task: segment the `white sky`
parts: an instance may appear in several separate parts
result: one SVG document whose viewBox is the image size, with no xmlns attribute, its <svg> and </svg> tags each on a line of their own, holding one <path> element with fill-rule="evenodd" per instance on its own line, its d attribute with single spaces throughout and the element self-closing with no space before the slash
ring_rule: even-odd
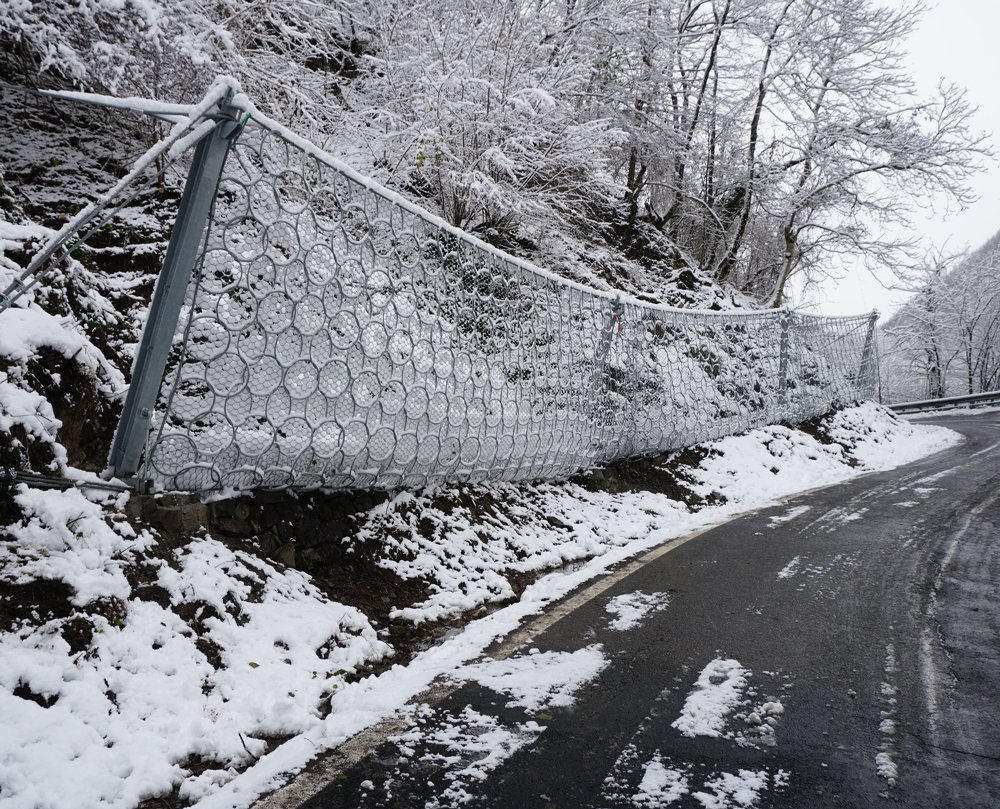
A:
<svg viewBox="0 0 1000 809">
<path fill-rule="evenodd" d="M 925 0 L 927 9 L 908 42 L 910 70 L 922 95 L 932 94 L 941 78 L 965 88 L 971 105 L 979 108 L 973 120 L 974 129 L 994 133 L 987 141 L 1000 155 L 1000 58 L 997 34 L 1000 29 L 1000 4 L 994 0 Z M 1000 167 L 995 162 L 974 178 L 972 186 L 980 199 L 963 212 L 928 211 L 925 221 L 914 223 L 916 235 L 923 234 L 928 244 L 946 248 L 950 252 L 976 248 L 1000 229 Z M 825 282 L 804 295 L 796 295 L 796 304 L 828 314 L 851 314 L 877 307 L 884 317 L 892 313 L 906 297 L 903 293 L 887 290 L 859 266 L 842 280 Z"/>
</svg>

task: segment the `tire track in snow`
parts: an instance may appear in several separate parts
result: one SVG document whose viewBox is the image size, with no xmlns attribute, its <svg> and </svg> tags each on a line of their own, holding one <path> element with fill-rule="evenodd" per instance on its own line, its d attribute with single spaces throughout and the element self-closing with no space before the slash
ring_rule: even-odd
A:
<svg viewBox="0 0 1000 809">
<path fill-rule="evenodd" d="M 939 726 L 941 695 L 941 678 L 939 672 L 947 670 L 947 664 L 940 661 L 947 656 L 937 614 L 937 596 L 943 584 L 943 578 L 957 551 L 960 543 L 973 523 L 982 513 L 1000 500 L 1000 492 L 988 497 L 968 512 L 948 541 L 934 578 L 924 614 L 927 623 L 921 634 L 918 664 L 923 688 L 928 724 L 933 745 L 941 745 Z"/>
<path fill-rule="evenodd" d="M 898 688 L 896 684 L 897 663 L 894 643 L 890 642 L 886 645 L 884 670 L 886 678 L 881 684 L 879 701 L 880 709 L 879 733 L 881 738 L 879 750 L 875 757 L 876 770 L 879 776 L 885 778 L 889 788 L 895 787 L 899 778 L 899 769 L 895 759 L 896 750 L 895 741 L 897 726 L 897 698 Z M 889 628 L 890 636 L 894 629 L 891 625 Z M 881 796 L 888 797 L 888 791 Z"/>
</svg>

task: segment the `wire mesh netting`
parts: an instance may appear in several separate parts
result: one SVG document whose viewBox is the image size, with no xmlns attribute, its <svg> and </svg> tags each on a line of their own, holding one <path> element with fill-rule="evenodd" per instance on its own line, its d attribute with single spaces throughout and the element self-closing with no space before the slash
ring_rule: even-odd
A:
<svg viewBox="0 0 1000 809">
<path fill-rule="evenodd" d="M 783 312 L 694 312 L 640 304 L 573 284 L 498 252 L 368 182 L 272 123 L 252 117 L 230 151 L 152 424 L 143 473 L 162 489 L 416 487 L 439 481 L 520 480 L 556 477 L 615 459 L 676 448 L 769 423 L 800 421 L 827 411 L 833 404 L 871 397 L 876 377 L 868 317 L 822 318 Z"/>
</svg>

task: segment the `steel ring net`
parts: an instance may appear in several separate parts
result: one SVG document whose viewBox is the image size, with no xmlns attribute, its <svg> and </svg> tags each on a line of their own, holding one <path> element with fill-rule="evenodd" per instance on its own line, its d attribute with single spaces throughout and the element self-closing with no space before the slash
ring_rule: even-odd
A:
<svg viewBox="0 0 1000 809">
<path fill-rule="evenodd" d="M 616 459 L 681 447 L 769 423 L 799 421 L 826 412 L 833 404 L 871 397 L 875 374 L 866 351 L 869 317 L 823 318 L 773 311 L 749 313 L 692 312 L 627 302 L 565 281 L 498 253 L 367 181 L 267 122 L 250 119 L 229 154 L 153 419 L 145 459 L 145 474 L 161 489 L 194 490 L 272 488 L 323 489 L 418 487 L 441 481 L 524 480 L 558 477 Z"/>
</svg>

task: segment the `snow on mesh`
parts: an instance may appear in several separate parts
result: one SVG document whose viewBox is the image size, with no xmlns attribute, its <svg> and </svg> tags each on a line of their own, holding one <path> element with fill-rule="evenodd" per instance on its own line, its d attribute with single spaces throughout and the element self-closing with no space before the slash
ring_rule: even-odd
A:
<svg viewBox="0 0 1000 809">
<path fill-rule="evenodd" d="M 228 157 L 199 263 L 177 331 L 181 351 L 162 384 L 145 471 L 161 488 L 191 490 L 270 488 L 416 488 L 442 481 L 525 480 L 558 477 L 609 460 L 685 446 L 775 421 L 799 421 L 827 411 L 833 403 L 865 399 L 874 391 L 874 355 L 866 347 L 870 318 L 818 318 L 784 312 L 713 312 L 670 309 L 584 287 L 500 252 L 365 179 L 287 130 L 254 112 Z"/>
</svg>

